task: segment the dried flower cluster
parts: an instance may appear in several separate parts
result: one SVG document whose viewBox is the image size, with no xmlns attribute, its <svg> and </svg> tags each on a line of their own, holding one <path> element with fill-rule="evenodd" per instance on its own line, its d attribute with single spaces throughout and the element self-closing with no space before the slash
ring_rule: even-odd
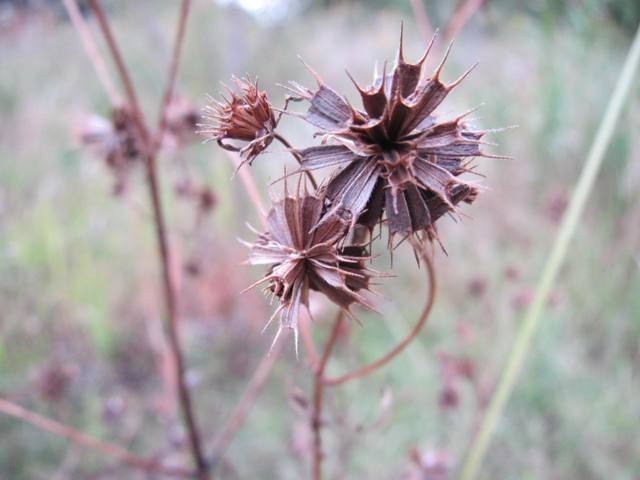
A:
<svg viewBox="0 0 640 480">
<path fill-rule="evenodd" d="M 166 128 L 164 135 L 162 148 L 168 150 L 176 149 L 189 144 L 197 139 L 196 131 L 200 116 L 198 109 L 189 99 L 183 96 L 174 96 L 167 107 L 166 114 Z"/>
<path fill-rule="evenodd" d="M 291 89 L 300 97 L 309 101 L 311 108 L 301 117 L 321 130 L 324 139 L 333 143 L 307 148 L 298 152 L 303 169 L 312 170 L 336 165 L 343 166 L 329 181 L 324 195 L 330 211 L 348 210 L 359 224 L 372 228 L 385 214 L 391 239 L 394 234 L 413 234 L 424 231 L 432 238 L 436 237 L 435 222 L 445 213 L 454 211 L 457 204 L 463 201 L 471 203 L 477 195 L 477 188 L 457 177 L 468 170 L 468 160 L 483 155 L 479 147 L 484 132 L 471 130 L 463 121 L 465 114 L 441 123 L 433 113 L 450 91 L 466 77 L 473 67 L 454 82 L 446 85 L 439 79 L 444 60 L 428 78 L 422 78 L 422 66 L 434 41 L 415 65 L 404 62 L 402 38 L 396 64 L 392 72 L 376 78 L 372 86 L 364 88 L 353 81 L 362 98 L 363 110 L 355 109 L 328 87 L 313 70 L 318 90 L 312 91 L 291 81 Z"/>
<path fill-rule="evenodd" d="M 117 194 L 122 193 L 126 186 L 126 181 L 128 174 L 132 167 L 140 159 L 141 143 L 135 125 L 132 113 L 124 107 L 112 109 L 110 121 L 98 115 L 90 116 L 76 126 L 75 135 L 79 144 L 89 149 L 97 156 L 103 159 L 108 168 L 112 171 L 115 178 L 114 192 Z"/>
<path fill-rule="evenodd" d="M 223 103 L 209 97 L 209 105 L 203 108 L 204 118 L 208 123 L 202 124 L 200 132 L 210 139 L 215 140 L 222 147 L 228 150 L 240 152 L 244 159 L 249 163 L 258 155 L 267 148 L 273 139 L 273 133 L 277 124 L 275 115 L 268 100 L 265 92 L 259 90 L 257 82 L 246 79 L 233 78 L 239 93 L 225 86 L 228 92 L 228 97 L 223 96 Z M 246 143 L 243 147 L 238 147 L 228 143 L 227 140 L 234 140 Z"/>
<path fill-rule="evenodd" d="M 461 202 L 472 203 L 479 189 L 459 176 L 471 170 L 470 163 L 475 156 L 489 156 L 480 149 L 485 131 L 473 130 L 465 120 L 467 113 L 442 122 L 434 113 L 450 92 L 472 71 L 473 67 L 449 85 L 441 80 L 440 75 L 449 50 L 440 64 L 431 75 L 423 76 L 423 66 L 434 40 L 417 63 L 407 63 L 404 58 L 402 34 L 397 59 L 392 72 L 374 76 L 374 83 L 365 89 L 353 81 L 362 99 L 362 109 L 355 108 L 327 85 L 308 67 L 318 85 L 312 90 L 291 81 L 287 87 L 290 94 L 282 112 L 302 118 L 318 129 L 322 144 L 302 149 L 290 149 L 300 166 L 297 175 L 327 167 L 339 167 L 315 193 L 285 197 L 274 204 L 268 216 L 268 230 L 252 245 L 249 263 L 269 265 L 269 272 L 254 285 L 268 283 L 267 289 L 281 302 L 272 319 L 280 312 L 282 327 L 296 329 L 300 305 L 308 306 L 308 289 L 318 290 L 344 310 L 354 303 L 368 305 L 360 292 L 368 289 L 373 272 L 364 267 L 369 254 L 363 244 L 349 241 L 358 225 L 368 230 L 371 238 L 374 225 L 387 223 L 390 249 L 394 235 L 413 236 L 420 242 L 437 239 L 436 221 L 446 213 L 454 212 Z M 234 79 L 239 93 L 230 92 L 221 103 L 213 101 L 206 111 L 209 122 L 201 131 L 225 148 L 241 152 L 245 162 L 250 163 L 276 138 L 288 145 L 275 131 L 278 122 L 265 92 L 259 91 L 256 81 Z M 310 105 L 305 113 L 287 111 L 288 100 L 306 100 Z M 246 143 L 241 147 L 229 144 L 229 139 Z"/>
<path fill-rule="evenodd" d="M 322 223 L 318 223 L 323 213 L 323 200 L 315 195 L 286 196 L 274 204 L 267 216 L 268 232 L 261 234 L 251 248 L 249 263 L 256 265 L 263 264 L 270 265 L 269 273 L 255 284 L 268 283 L 268 289 L 273 297 L 279 297 L 280 304 L 272 318 L 281 312 L 281 327 L 292 328 L 296 333 L 299 309 L 302 304 L 308 308 L 309 289 L 319 291 L 340 307 L 348 311 L 351 304 L 356 303 L 369 307 L 368 303 L 357 291 L 368 289 L 373 272 L 366 268 L 363 260 L 364 250 L 356 247 L 341 247 L 350 224 L 349 219 L 337 214 L 330 215 Z"/>
<path fill-rule="evenodd" d="M 115 177 L 114 193 L 121 194 L 126 188 L 127 180 L 132 168 L 140 161 L 144 150 L 143 141 L 133 113 L 128 107 L 116 107 L 112 109 L 110 120 L 98 115 L 86 116 L 77 123 L 74 130 L 76 141 L 79 145 L 88 149 L 96 156 L 102 159 Z M 173 151 L 190 143 L 196 139 L 194 133 L 199 117 L 198 111 L 186 97 L 175 96 L 167 107 L 166 118 L 166 127 L 163 132 L 162 145 L 162 150 Z"/>
</svg>

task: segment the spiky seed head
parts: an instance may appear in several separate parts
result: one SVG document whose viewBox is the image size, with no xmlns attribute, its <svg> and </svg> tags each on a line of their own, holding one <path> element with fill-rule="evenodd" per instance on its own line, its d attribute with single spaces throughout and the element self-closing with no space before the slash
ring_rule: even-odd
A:
<svg viewBox="0 0 640 480">
<path fill-rule="evenodd" d="M 280 302 L 272 319 L 280 313 L 280 328 L 290 328 L 297 332 L 298 318 L 301 305 L 308 308 L 309 289 L 319 291 L 335 304 L 348 311 L 351 305 L 355 303 L 370 307 L 359 292 L 369 288 L 369 280 L 374 274 L 365 267 L 365 249 L 357 246 L 343 248 L 341 244 L 349 227 L 350 220 L 338 214 L 329 215 L 319 222 L 323 214 L 323 200 L 314 195 L 285 196 L 282 200 L 275 202 L 267 217 L 268 231 L 262 234 L 250 247 L 249 264 L 270 266 L 267 274 L 251 287 L 266 283 L 266 291 Z"/>
<path fill-rule="evenodd" d="M 327 216 L 342 210 L 350 210 L 356 223 L 372 228 L 385 214 L 390 236 L 421 234 L 430 239 L 436 238 L 435 222 L 445 213 L 454 211 L 460 202 L 472 203 L 479 191 L 475 186 L 458 177 L 468 169 L 468 162 L 475 156 L 486 156 L 481 150 L 481 139 L 485 132 L 472 130 L 462 115 L 443 122 L 433 113 L 451 90 L 461 82 L 473 67 L 453 83 L 445 84 L 440 78 L 444 59 L 430 76 L 423 76 L 423 65 L 433 41 L 419 61 L 413 64 L 405 62 L 401 38 L 396 64 L 390 73 L 383 72 L 370 87 L 362 87 L 352 78 L 362 100 L 362 109 L 356 109 L 328 86 L 312 71 L 318 87 L 312 90 L 291 82 L 290 89 L 300 98 L 308 100 L 310 107 L 302 117 L 309 123 L 320 129 L 325 141 L 322 145 L 297 151 L 301 159 L 302 169 L 311 170 L 332 166 L 341 167 L 326 185 Z"/>
<path fill-rule="evenodd" d="M 205 123 L 201 124 L 199 132 L 210 140 L 215 140 L 219 145 L 228 150 L 240 152 L 244 160 L 250 163 L 259 154 L 268 147 L 273 138 L 273 133 L 276 126 L 276 118 L 269 101 L 266 92 L 258 90 L 258 83 L 247 78 L 233 78 L 237 90 L 225 86 L 226 92 L 221 101 L 210 98 L 207 106 L 203 108 L 203 116 Z M 245 145 L 239 146 L 229 143 L 230 140 L 240 142 Z"/>
</svg>

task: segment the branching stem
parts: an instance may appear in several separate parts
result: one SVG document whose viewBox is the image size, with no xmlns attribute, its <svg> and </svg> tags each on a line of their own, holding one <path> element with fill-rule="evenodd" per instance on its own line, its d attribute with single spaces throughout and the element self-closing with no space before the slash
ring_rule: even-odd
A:
<svg viewBox="0 0 640 480">
<path fill-rule="evenodd" d="M 378 359 L 370 363 L 351 372 L 332 378 L 325 378 L 323 381 L 325 385 L 332 386 L 339 385 L 350 380 L 366 376 L 385 365 L 404 350 L 419 333 L 426 323 L 432 309 L 436 292 L 436 284 L 435 273 L 432 260 L 422 245 L 414 244 L 426 267 L 428 279 L 428 287 L 427 300 L 422 312 L 416 324 L 406 337 L 384 355 Z"/>
<path fill-rule="evenodd" d="M 409 334 L 388 352 L 377 360 L 342 376 L 327 379 L 324 375 L 327 364 L 340 330 L 345 312 L 341 310 L 337 316 L 314 375 L 313 398 L 311 420 L 311 429 L 313 434 L 312 457 L 312 480 L 322 480 L 322 463 L 323 459 L 321 430 L 322 426 L 322 412 L 324 387 L 342 384 L 353 379 L 364 377 L 385 365 L 404 350 L 416 337 L 426 323 L 433 306 L 436 290 L 435 273 L 432 260 L 426 250 L 425 245 L 417 241 L 412 240 L 414 248 L 425 264 L 428 278 L 428 291 L 426 303 L 417 322 Z"/>
<path fill-rule="evenodd" d="M 137 457 L 120 446 L 93 438 L 60 422 L 45 417 L 7 400 L 0 398 L 0 413 L 16 418 L 41 430 L 63 438 L 82 447 L 92 449 L 131 467 L 142 470 L 150 474 L 153 473 L 182 478 L 193 478 L 193 472 L 181 468 L 164 466 L 154 460 Z"/>
<path fill-rule="evenodd" d="M 171 271 L 171 259 L 167 236 L 166 224 L 160 196 L 160 190 L 153 139 L 145 123 L 130 76 L 110 28 L 108 20 L 97 0 L 89 0 L 89 4 L 95 14 L 112 56 L 127 96 L 128 101 L 140 132 L 141 138 L 145 146 L 144 164 L 152 207 L 159 259 L 160 259 L 170 352 L 174 362 L 179 400 L 192 454 L 198 473 L 198 478 L 205 480 L 209 478 L 207 463 L 204 456 L 190 393 L 185 378 L 185 365 L 179 339 L 177 310 L 175 286 Z M 160 115 L 165 115 L 167 102 L 171 98 L 185 24 L 189 8 L 189 0 L 183 0 L 175 46 L 169 72 L 165 97 Z M 161 119 L 160 124 L 166 121 Z"/>
</svg>

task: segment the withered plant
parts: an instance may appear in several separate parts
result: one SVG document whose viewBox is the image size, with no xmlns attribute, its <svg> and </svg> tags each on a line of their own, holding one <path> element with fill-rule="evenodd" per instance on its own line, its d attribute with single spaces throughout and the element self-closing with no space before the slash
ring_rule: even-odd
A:
<svg viewBox="0 0 640 480">
<path fill-rule="evenodd" d="M 229 88 L 220 101 L 211 99 L 200 132 L 227 150 L 238 152 L 243 157 L 237 168 L 252 164 L 275 139 L 284 145 L 299 164 L 298 169 L 284 178 L 284 196 L 276 201 L 266 217 L 266 229 L 250 247 L 249 263 L 268 265 L 265 275 L 249 288 L 264 284 L 267 295 L 278 299 L 278 305 L 267 326 L 279 315 L 280 321 L 274 344 L 283 330 L 293 330 L 296 355 L 300 329 L 314 377 L 314 387 L 308 417 L 313 436 L 312 455 L 312 479 L 322 479 L 322 429 L 325 424 L 322 414 L 325 388 L 367 375 L 385 364 L 404 349 L 420 331 L 429 315 L 435 292 L 435 281 L 429 244 L 438 238 L 436 222 L 447 213 L 455 214 L 460 203 L 473 203 L 479 191 L 478 187 L 460 176 L 473 170 L 472 160 L 479 156 L 496 157 L 481 151 L 482 138 L 487 132 L 472 128 L 466 119 L 469 112 L 450 119 L 442 119 L 434 113 L 446 97 L 471 71 L 475 65 L 452 83 L 443 83 L 441 75 L 450 47 L 434 71 L 426 76 L 422 67 L 436 39 L 435 34 L 423 55 L 416 63 L 405 62 L 402 31 L 394 69 L 375 73 L 372 86 L 362 87 L 350 76 L 362 99 L 362 108 L 356 108 L 324 82 L 318 74 L 305 64 L 317 84 L 313 90 L 291 81 L 281 113 L 299 118 L 316 127 L 320 144 L 301 149 L 295 148 L 277 131 L 279 120 L 265 92 L 259 91 L 257 82 L 234 78 L 236 91 Z M 385 224 L 388 231 L 387 249 L 395 250 L 394 235 L 409 239 L 419 263 L 426 265 L 429 289 L 426 304 L 413 330 L 386 354 L 370 364 L 335 378 L 326 377 L 325 370 L 346 314 L 352 316 L 351 305 L 359 305 L 376 310 L 366 295 L 372 278 L 385 276 L 367 267 L 375 243 L 374 228 Z M 299 321 L 305 308 L 309 318 L 309 290 L 316 290 L 338 307 L 338 313 L 322 353 L 318 357 L 306 322 Z M 293 175 L 304 182 L 304 192 L 288 193 L 287 178 Z M 325 181 L 318 183 L 311 172 L 326 167 L 335 168 Z M 305 112 L 291 111 L 289 104 L 305 100 L 309 105 Z M 316 191 L 307 193 L 306 177 Z M 362 230 L 369 233 L 368 238 L 362 236 Z"/>
<path fill-rule="evenodd" d="M 361 98 L 361 107 L 354 107 L 308 67 L 316 84 L 313 89 L 289 81 L 283 107 L 277 110 L 255 80 L 236 78 L 219 100 L 209 98 L 198 132 L 227 151 L 265 227 L 249 244 L 248 263 L 268 268 L 252 287 L 263 285 L 267 294 L 278 303 L 270 320 L 280 317 L 272 348 L 262 361 L 233 412 L 214 440 L 211 453 L 207 455 L 185 375 L 183 353 L 179 337 L 175 282 L 170 268 L 171 258 L 158 178 L 157 155 L 175 150 L 192 140 L 199 119 L 190 102 L 174 93 L 175 80 L 191 2 L 182 0 L 171 60 L 157 121 L 154 126 L 145 119 L 126 65 L 99 0 L 87 0 L 111 55 L 124 95 L 120 95 L 110 79 L 91 32 L 73 0 L 63 1 L 112 104 L 111 120 L 95 117 L 77 131 L 79 140 L 97 153 L 116 177 L 115 192 L 123 193 L 129 171 L 138 167 L 146 176 L 161 269 L 166 331 L 177 393 L 193 463 L 192 467 L 169 467 L 159 460 L 140 457 L 119 446 L 96 439 L 63 424 L 28 411 L 9 401 L 0 399 L 0 410 L 83 446 L 97 450 L 133 468 L 170 477 L 210 479 L 260 391 L 290 331 L 294 333 L 296 356 L 300 336 L 314 382 L 307 413 L 313 440 L 310 446 L 311 478 L 322 479 L 324 418 L 323 407 L 326 388 L 368 375 L 401 353 L 425 325 L 433 304 L 436 287 L 430 244 L 438 238 L 436 224 L 446 214 L 456 214 L 461 203 L 472 203 L 480 189 L 462 174 L 471 172 L 474 157 L 489 156 L 480 149 L 485 131 L 473 129 L 465 114 L 441 119 L 435 110 L 472 69 L 450 84 L 440 78 L 449 48 L 437 68 L 428 75 L 422 68 L 436 38 L 435 34 L 419 61 L 410 64 L 404 59 L 402 31 L 395 66 L 375 73 L 372 85 L 364 88 L 352 79 Z M 387 227 L 387 247 L 391 252 L 406 238 L 427 276 L 427 299 L 418 320 L 405 338 L 377 360 L 340 376 L 328 377 L 325 371 L 346 317 L 357 320 L 356 308 L 376 309 L 370 293 L 374 280 L 389 276 L 370 267 L 378 237 L 373 232 L 376 225 Z M 284 194 L 266 211 L 249 172 L 250 165 L 276 141 L 283 145 L 299 165 L 285 177 L 298 176 L 297 188 L 291 194 L 284 177 Z M 310 290 L 317 292 L 338 308 L 326 345 L 317 353 L 308 323 Z M 283 114 L 297 117 L 318 128 L 319 144 L 297 149 L 277 131 Z M 185 180 L 176 187 L 177 194 L 194 200 L 201 215 L 209 211 L 217 200 L 210 190 Z M 335 170 L 320 183 L 314 176 L 315 170 L 328 167 Z M 309 103 L 305 112 L 293 111 L 289 106 L 300 101 Z"/>
<path fill-rule="evenodd" d="M 142 457 L 119 445 L 94 438 L 67 425 L 28 410 L 8 399 L 0 398 L 0 411 L 153 477 L 213 480 L 228 448 L 265 383 L 291 331 L 297 352 L 300 337 L 313 382 L 311 397 L 296 391 L 293 399 L 304 412 L 312 440 L 308 449 L 313 480 L 323 478 L 323 431 L 329 424 L 323 410 L 326 389 L 372 373 L 397 356 L 420 332 L 431 312 L 436 289 L 431 246 L 438 239 L 437 222 L 446 214 L 456 215 L 462 203 L 473 203 L 480 189 L 468 179 L 474 157 L 493 157 L 482 150 L 484 131 L 472 128 L 466 114 L 444 119 L 435 113 L 452 89 L 459 85 L 470 71 L 448 84 L 441 79 L 445 59 L 428 75 L 423 67 L 435 37 L 416 64 L 405 61 L 402 36 L 395 64 L 388 74 L 386 65 L 367 88 L 354 81 L 362 106 L 356 108 L 309 69 L 316 83 L 312 89 L 290 81 L 282 109 L 275 108 L 257 82 L 239 78 L 220 100 L 211 99 L 199 129 L 208 139 L 215 140 L 228 154 L 263 224 L 254 242 L 249 242 L 249 263 L 267 267 L 255 286 L 261 285 L 277 304 L 271 320 L 279 317 L 278 333 L 225 424 L 217 431 L 209 450 L 205 447 L 185 374 L 183 352 L 179 337 L 176 290 L 158 177 L 158 158 L 192 140 L 199 119 L 190 102 L 175 94 L 175 81 L 191 0 L 182 0 L 158 121 L 152 124 L 143 116 L 130 75 L 99 0 L 86 0 L 108 48 L 123 94 L 115 86 L 75 0 L 62 0 L 111 103 L 110 119 L 94 117 L 77 131 L 79 141 L 100 155 L 115 178 L 115 192 L 124 193 L 130 171 L 140 169 L 146 178 L 161 271 L 165 329 L 176 394 L 188 440 L 192 466 L 172 466 L 156 456 Z M 457 401 L 457 385 L 464 380 L 475 388 L 479 404 L 487 404 L 459 476 L 464 480 L 475 478 L 497 423 L 517 380 L 577 227 L 640 64 L 640 32 L 639 28 L 564 214 L 555 241 L 492 397 L 476 383 L 477 373 L 469 359 L 445 355 L 439 357 L 443 387 L 440 398 L 441 409 L 453 408 Z M 391 253 L 406 238 L 427 276 L 426 302 L 412 330 L 386 353 L 369 364 L 332 378 L 325 371 L 347 317 L 356 317 L 358 307 L 376 308 L 376 302 L 369 294 L 374 280 L 386 277 L 369 266 L 379 237 L 373 234 L 377 225 L 387 230 L 387 248 Z M 250 165 L 275 142 L 282 144 L 298 163 L 297 170 L 284 177 L 298 176 L 299 185 L 291 195 L 285 187 L 283 196 L 266 210 L 250 174 Z M 309 323 L 309 292 L 315 291 L 337 307 L 337 313 L 324 347 L 317 353 Z M 406 479 L 446 478 L 451 463 L 444 451 L 414 451 Z M 284 114 L 296 116 L 318 128 L 319 143 L 295 149 L 277 130 Z M 211 210 L 217 198 L 208 188 L 185 179 L 175 189 L 179 195 L 195 202 L 199 218 Z M 54 364 L 42 371 L 38 386 L 43 395 L 56 398 L 72 373 L 63 366 Z M 445 29 L 445 37 L 453 36 L 486 1 L 462 0 Z M 426 44 L 431 29 L 422 1 L 410 0 L 418 26 Z M 320 168 L 334 169 L 326 179 L 319 183 L 313 173 Z M 306 112 L 291 111 L 291 102 L 307 101 Z"/>
</svg>

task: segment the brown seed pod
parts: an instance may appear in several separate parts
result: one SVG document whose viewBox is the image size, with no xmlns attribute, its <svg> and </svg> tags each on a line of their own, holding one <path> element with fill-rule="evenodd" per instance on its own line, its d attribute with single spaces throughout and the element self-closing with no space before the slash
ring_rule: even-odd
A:
<svg viewBox="0 0 640 480">
<path fill-rule="evenodd" d="M 297 322 L 301 304 L 308 308 L 309 288 L 321 292 L 334 303 L 348 312 L 353 302 L 371 308 L 358 291 L 369 289 L 369 281 L 375 273 L 365 267 L 365 250 L 361 247 L 340 247 L 350 224 L 350 219 L 334 214 L 325 217 L 322 223 L 318 223 L 323 213 L 323 200 L 313 195 L 286 196 L 274 204 L 267 217 L 268 231 L 260 236 L 256 242 L 248 245 L 251 249 L 248 263 L 256 265 L 269 265 L 270 269 L 266 275 L 249 288 L 266 283 L 268 292 L 279 299 L 279 305 L 269 323 L 280 313 L 281 322 L 278 335 L 283 327 L 294 329 L 297 349 Z"/>
<path fill-rule="evenodd" d="M 358 224 L 371 228 L 386 215 L 390 238 L 397 233 L 407 235 L 425 232 L 430 240 L 436 236 L 435 223 L 445 213 L 454 211 L 457 204 L 464 201 L 471 203 L 479 192 L 475 186 L 457 177 L 469 169 L 469 161 L 476 156 L 491 156 L 481 152 L 482 137 L 486 132 L 472 130 L 464 120 L 465 114 L 441 123 L 433 113 L 450 92 L 469 74 L 473 66 L 457 80 L 447 85 L 441 81 L 440 74 L 448 53 L 432 74 L 423 79 L 422 68 L 433 40 L 420 60 L 414 64 L 404 61 L 402 34 L 394 71 L 376 77 L 373 86 L 363 88 L 353 81 L 361 96 L 363 109 L 356 109 L 323 82 L 317 74 L 310 70 L 317 82 L 317 90 L 310 90 L 291 81 L 290 88 L 298 99 L 306 99 L 310 104 L 308 111 L 300 116 L 309 123 L 321 129 L 324 144 L 297 151 L 304 171 L 333 166 L 342 167 L 328 182 L 325 192 L 329 216 L 340 210 L 349 210 Z"/>
<path fill-rule="evenodd" d="M 228 98 L 224 96 L 222 102 L 209 98 L 209 105 L 203 108 L 203 116 L 207 123 L 201 124 L 199 132 L 209 139 L 214 140 L 222 147 L 228 150 L 240 152 L 245 162 L 251 163 L 255 157 L 268 147 L 273 139 L 273 133 L 277 122 L 266 93 L 258 89 L 257 81 L 252 81 L 246 78 L 240 79 L 234 77 L 234 82 L 237 87 L 237 92 L 225 86 L 228 92 Z M 229 143 L 229 139 L 247 143 L 242 148 Z"/>
<path fill-rule="evenodd" d="M 141 159 L 142 146 L 132 113 L 126 107 L 115 107 L 111 113 L 111 121 L 97 115 L 88 116 L 74 128 L 74 135 L 78 143 L 92 152 L 97 156 L 103 159 L 108 168 L 113 172 L 116 182 L 114 188 L 114 193 L 119 194 L 124 191 L 130 169 Z"/>
</svg>

